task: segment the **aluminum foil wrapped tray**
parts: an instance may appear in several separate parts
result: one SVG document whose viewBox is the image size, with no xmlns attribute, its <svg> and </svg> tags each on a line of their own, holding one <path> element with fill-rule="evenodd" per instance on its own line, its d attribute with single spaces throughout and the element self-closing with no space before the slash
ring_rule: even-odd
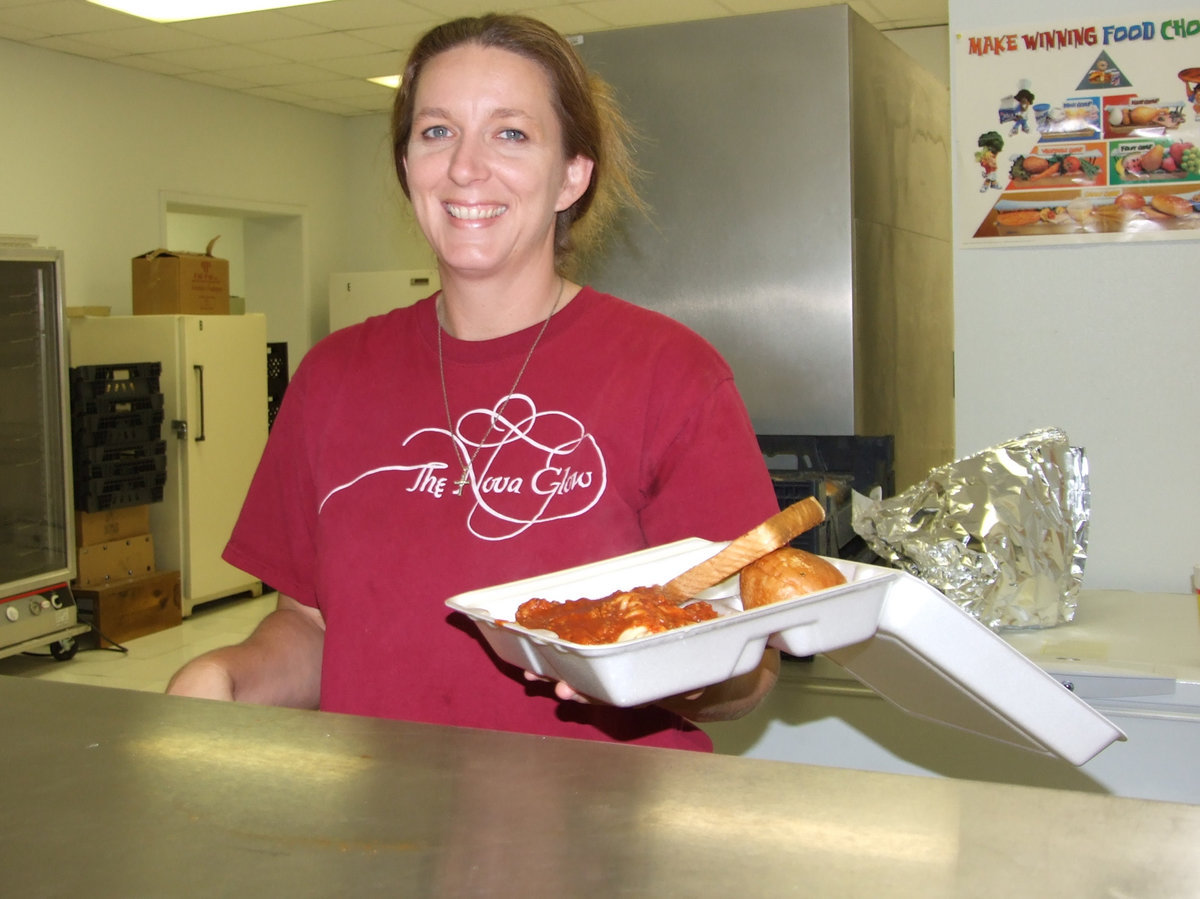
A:
<svg viewBox="0 0 1200 899">
<path fill-rule="evenodd" d="M 991 628 L 1047 628 L 1073 620 L 1086 557 L 1090 499 L 1086 456 L 1081 448 L 1071 446 L 1064 431 L 1044 428 L 933 470 L 924 480 L 896 496 L 880 501 L 856 495 L 852 522 L 854 529 L 883 560 L 926 581 Z"/>
</svg>

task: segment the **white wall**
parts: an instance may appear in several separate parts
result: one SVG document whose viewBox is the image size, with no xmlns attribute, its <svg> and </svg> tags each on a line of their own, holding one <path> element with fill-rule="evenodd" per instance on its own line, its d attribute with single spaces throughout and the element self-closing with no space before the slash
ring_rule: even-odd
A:
<svg viewBox="0 0 1200 899">
<path fill-rule="evenodd" d="M 130 313 L 130 258 L 163 245 L 162 193 L 210 198 L 216 201 L 303 208 L 307 222 L 309 295 L 294 298 L 302 336 L 324 333 L 326 273 L 342 265 L 351 200 L 346 189 L 347 121 L 341 118 L 104 63 L 0 40 L 0 119 L 5 125 L 0 145 L 0 234 L 35 234 L 43 245 L 61 248 L 65 254 L 65 284 L 68 304 L 111 306 L 115 315 Z"/>
<path fill-rule="evenodd" d="M 352 199 L 352 212 L 342 271 L 358 271 L 431 269 L 436 267 L 435 258 L 416 225 L 410 205 L 400 189 L 394 170 L 387 116 L 364 116 L 350 120 L 348 126 L 348 192 Z"/>
<path fill-rule="evenodd" d="M 1044 247 L 955 249 L 956 395 L 957 445 L 961 456 L 1041 426 L 1062 426 L 1074 444 L 1085 447 L 1091 467 L 1092 517 L 1085 587 L 1187 593 L 1193 565 L 1200 561 L 1196 505 L 1200 492 L 1200 415 L 1195 387 L 1200 380 L 1200 315 L 1195 274 L 1200 245 L 1192 241 Z M 972 0 L 950 0 L 950 35 L 1051 22 L 1066 24 L 1122 22 L 1129 18 L 1130 4 L 1107 0 L 1049 6 L 1039 0 L 1013 0 L 1004 4 L 979 4 Z"/>
</svg>

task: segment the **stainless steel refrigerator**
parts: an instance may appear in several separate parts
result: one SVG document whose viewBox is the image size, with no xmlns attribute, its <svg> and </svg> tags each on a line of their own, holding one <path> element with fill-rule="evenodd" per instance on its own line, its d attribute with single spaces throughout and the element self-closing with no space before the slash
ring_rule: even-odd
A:
<svg viewBox="0 0 1200 899">
<path fill-rule="evenodd" d="M 151 526 L 158 569 L 181 571 L 182 614 L 189 616 L 197 604 L 244 593 L 261 595 L 262 582 L 220 559 L 266 442 L 268 425 L 266 321 L 264 315 L 150 315 L 77 318 L 69 329 L 71 366 L 160 361 L 167 451 L 167 475 L 163 501 L 151 504 Z"/>
<path fill-rule="evenodd" d="M 578 39 L 581 55 L 615 88 L 618 100 L 638 131 L 644 196 L 651 208 L 650 218 L 627 214 L 617 235 L 582 275 L 593 285 L 681 320 L 709 339 L 730 363 L 759 434 L 895 435 L 896 488 L 902 488 L 953 457 L 953 383 L 950 212 L 949 96 L 947 88 L 847 6 L 834 6 L 590 33 Z"/>
</svg>

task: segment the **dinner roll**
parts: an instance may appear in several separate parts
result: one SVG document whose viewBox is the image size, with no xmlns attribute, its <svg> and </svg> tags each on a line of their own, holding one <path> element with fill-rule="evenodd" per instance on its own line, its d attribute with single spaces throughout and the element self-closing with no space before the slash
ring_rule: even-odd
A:
<svg viewBox="0 0 1200 899">
<path fill-rule="evenodd" d="M 838 569 L 824 558 L 796 548 L 784 547 L 766 555 L 742 569 L 740 576 L 740 590 L 743 608 L 747 609 L 795 598 L 819 590 L 845 583 L 846 579 Z"/>
</svg>

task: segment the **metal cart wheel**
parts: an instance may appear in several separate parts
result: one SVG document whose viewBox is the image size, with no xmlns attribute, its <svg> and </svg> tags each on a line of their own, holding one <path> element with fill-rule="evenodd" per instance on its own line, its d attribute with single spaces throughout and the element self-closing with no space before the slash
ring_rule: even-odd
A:
<svg viewBox="0 0 1200 899">
<path fill-rule="evenodd" d="M 65 661 L 73 658 L 78 649 L 78 643 L 74 637 L 68 637 L 50 644 L 49 648 L 52 655 L 57 661 Z"/>
</svg>

